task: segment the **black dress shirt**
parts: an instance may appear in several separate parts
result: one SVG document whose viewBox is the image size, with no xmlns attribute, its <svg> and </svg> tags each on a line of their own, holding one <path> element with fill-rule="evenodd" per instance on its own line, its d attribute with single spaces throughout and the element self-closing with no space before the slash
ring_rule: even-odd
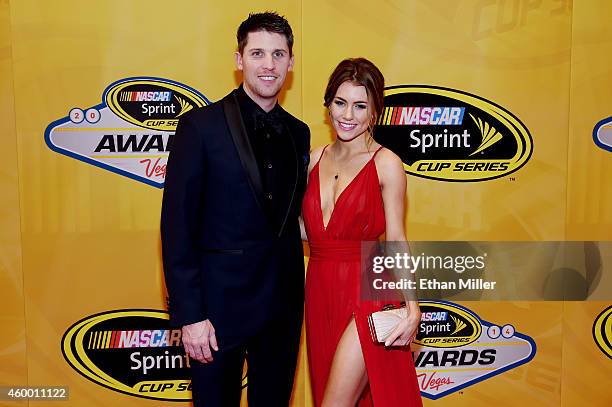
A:
<svg viewBox="0 0 612 407">
<path fill-rule="evenodd" d="M 266 112 L 246 94 L 241 84 L 237 92 L 239 106 L 248 137 L 258 165 L 264 191 L 264 211 L 270 222 L 276 231 L 280 229 L 283 222 L 292 197 L 294 193 L 296 172 L 298 171 L 295 147 L 287 126 L 284 122 L 285 113 L 277 103 L 270 112 Z"/>
</svg>

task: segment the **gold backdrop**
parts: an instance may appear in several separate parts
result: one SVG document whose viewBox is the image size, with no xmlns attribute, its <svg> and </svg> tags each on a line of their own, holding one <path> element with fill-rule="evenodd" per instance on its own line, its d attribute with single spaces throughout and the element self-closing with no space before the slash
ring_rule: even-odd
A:
<svg viewBox="0 0 612 407">
<path fill-rule="evenodd" d="M 521 119 L 533 137 L 534 153 L 526 165 L 510 177 L 471 183 L 440 182 L 409 176 L 409 209 L 405 225 L 410 240 L 609 240 L 612 236 L 612 154 L 594 145 L 592 134 L 595 123 L 612 115 L 612 28 L 609 23 L 612 3 L 605 0 L 499 0 L 339 2 L 330 0 L 250 1 L 223 3 L 208 1 L 74 1 L 0 0 L 0 127 L 4 149 L 0 170 L 2 205 L 0 213 L 0 283 L 2 334 L 0 341 L 0 385 L 69 385 L 71 399 L 62 405 L 85 406 L 160 405 L 160 402 L 118 393 L 87 380 L 65 363 L 60 346 L 62 335 L 75 322 L 90 315 L 115 309 L 165 309 L 159 242 L 160 189 L 51 151 L 43 139 L 46 127 L 76 106 L 87 107 L 99 104 L 102 91 L 116 80 L 136 76 L 164 77 L 191 86 L 215 102 L 237 85 L 239 78 L 234 66 L 235 29 L 250 11 L 275 10 L 286 16 L 294 28 L 296 65 L 281 100 L 284 107 L 311 126 L 313 148 L 332 141 L 321 99 L 329 73 L 342 58 L 364 56 L 376 63 L 385 75 L 387 85 L 426 84 L 463 90 L 496 102 Z M 537 342 L 537 354 L 531 362 L 435 401 L 426 399 L 425 405 L 609 405 L 612 393 L 606 382 L 612 375 L 612 363 L 595 344 L 591 331 L 596 316 L 612 302 L 537 302 L 473 303 L 466 305 L 484 319 L 508 321 Z M 293 406 L 311 406 L 304 346 L 294 391 Z M 3 402 L 12 406 L 26 403 Z"/>
</svg>

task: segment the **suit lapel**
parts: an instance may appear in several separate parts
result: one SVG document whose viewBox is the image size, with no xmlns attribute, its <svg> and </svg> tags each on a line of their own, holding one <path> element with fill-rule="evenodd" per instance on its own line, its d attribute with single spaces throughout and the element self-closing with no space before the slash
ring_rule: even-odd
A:
<svg viewBox="0 0 612 407">
<path fill-rule="evenodd" d="M 259 207 L 263 212 L 263 186 L 260 174 L 254 153 L 250 144 L 248 137 L 240 111 L 235 91 L 223 99 L 223 108 L 227 124 L 242 165 L 247 175 L 248 181 Z"/>
<path fill-rule="evenodd" d="M 299 179 L 300 157 L 296 146 L 296 142 L 292 133 L 289 126 L 285 120 L 283 121 L 284 128 L 288 135 L 290 140 L 291 145 L 295 155 L 295 165 L 293 185 L 291 195 L 288 206 L 286 209 L 285 215 L 278 234 L 280 236 L 283 231 L 292 207 L 296 192 Z M 284 115 L 288 114 L 283 110 Z"/>
</svg>

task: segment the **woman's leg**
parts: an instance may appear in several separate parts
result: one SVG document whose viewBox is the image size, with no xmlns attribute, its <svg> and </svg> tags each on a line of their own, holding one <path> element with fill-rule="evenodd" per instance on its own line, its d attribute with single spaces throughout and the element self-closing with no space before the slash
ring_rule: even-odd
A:
<svg viewBox="0 0 612 407">
<path fill-rule="evenodd" d="M 335 352 L 330 373 L 322 403 L 322 407 L 354 407 L 365 387 L 368 381 L 365 364 L 358 335 L 354 318 L 351 318 L 339 342 Z"/>
</svg>

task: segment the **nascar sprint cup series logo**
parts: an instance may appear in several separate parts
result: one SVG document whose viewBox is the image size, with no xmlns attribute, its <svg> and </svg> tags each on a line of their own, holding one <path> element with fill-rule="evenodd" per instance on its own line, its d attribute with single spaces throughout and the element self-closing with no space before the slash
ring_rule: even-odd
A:
<svg viewBox="0 0 612 407">
<path fill-rule="evenodd" d="M 597 317 L 594 322 L 592 330 L 594 340 L 599 348 L 608 358 L 612 359 L 612 305 L 602 311 Z"/>
<path fill-rule="evenodd" d="M 612 116 L 602 120 L 597 123 L 593 131 L 593 138 L 596 145 L 601 148 L 610 152 L 612 152 Z"/>
<path fill-rule="evenodd" d="M 385 96 L 385 108 L 376 126 L 375 137 L 377 141 L 397 154 L 402 160 L 407 173 L 421 177 L 444 181 L 480 181 L 498 178 L 515 172 L 528 161 L 532 153 L 533 145 L 530 133 L 518 118 L 502 107 L 481 97 L 452 89 L 432 86 L 405 86 L 386 87 Z"/>
<path fill-rule="evenodd" d="M 131 309 L 111 311 L 89 316 L 73 324 L 64 334 L 61 345 L 63 354 L 67 362 L 79 373 L 88 379 L 112 390 L 135 396 L 158 400 L 181 401 L 191 401 L 191 384 L 188 359 L 185 354 L 181 339 L 181 329 L 170 329 L 168 313 L 163 311 Z"/>
<path fill-rule="evenodd" d="M 110 85 L 103 91 L 102 104 L 84 109 L 72 108 L 67 116 L 55 121 L 48 126 L 45 132 L 46 143 L 53 150 L 85 162 L 160 188 L 164 185 L 166 164 L 172 139 L 179 119 L 182 115 L 196 107 L 204 106 L 210 103 L 205 97 L 193 88 L 167 79 L 148 77 L 135 77 L 120 80 Z"/>
<path fill-rule="evenodd" d="M 529 362 L 535 356 L 536 346 L 532 338 L 516 331 L 513 325 L 505 321 L 502 325 L 482 320 L 472 311 L 452 302 L 440 301 L 418 301 L 422 315 L 416 338 L 412 345 L 413 356 L 418 382 L 422 396 L 431 399 L 437 399 Z"/>
</svg>

